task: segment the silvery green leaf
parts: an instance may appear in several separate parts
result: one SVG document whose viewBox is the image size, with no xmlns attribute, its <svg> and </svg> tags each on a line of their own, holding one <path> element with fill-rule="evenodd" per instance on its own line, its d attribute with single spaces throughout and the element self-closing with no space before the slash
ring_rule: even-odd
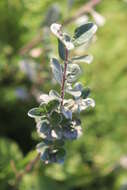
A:
<svg viewBox="0 0 127 190">
<path fill-rule="evenodd" d="M 57 99 L 53 99 L 51 100 L 47 103 L 47 104 L 42 102 L 39 107 L 34 108 L 30 110 L 29 109 L 28 116 L 33 118 L 42 117 L 46 114 L 49 113 L 58 107 L 60 103 Z"/>
<path fill-rule="evenodd" d="M 46 109 L 48 113 L 49 113 L 54 110 L 57 109 L 60 103 L 58 99 L 52 99 L 51 102 L 50 100 L 46 106 Z"/>
<path fill-rule="evenodd" d="M 88 104 L 86 105 L 88 106 L 95 107 L 95 101 L 91 98 L 85 98 L 87 99 L 83 99 L 84 103 Z"/>
<path fill-rule="evenodd" d="M 62 71 L 62 67 L 59 62 L 56 58 L 52 58 L 51 61 L 51 65 L 52 71 L 54 75 L 55 80 L 60 84 L 62 83 L 62 78 L 63 74 Z"/>
<path fill-rule="evenodd" d="M 80 113 L 79 106 L 78 104 L 74 103 L 72 108 L 71 109 L 73 113 Z"/>
<path fill-rule="evenodd" d="M 65 139 L 72 140 L 77 139 L 77 132 L 74 128 L 70 127 L 71 128 L 64 128 L 63 131 L 63 135 Z"/>
<path fill-rule="evenodd" d="M 79 65 L 75 64 L 68 64 L 67 67 L 67 82 L 71 83 L 76 81 L 78 77 L 81 73 L 81 71 Z"/>
<path fill-rule="evenodd" d="M 71 84 L 70 86 L 66 86 L 66 89 L 65 89 L 67 93 L 68 93 L 75 97 L 80 97 L 82 93 L 82 87 L 81 83 L 76 83 L 73 88 L 72 88 Z"/>
<path fill-rule="evenodd" d="M 43 103 L 47 103 L 53 99 L 48 95 L 46 94 L 41 94 L 40 99 L 42 102 Z"/>
<path fill-rule="evenodd" d="M 68 83 L 72 83 L 76 81 L 78 77 L 70 74 L 68 74 L 67 77 L 67 81 Z"/>
<path fill-rule="evenodd" d="M 91 55 L 86 55 L 82 56 L 77 56 L 72 58 L 73 63 L 74 62 L 79 62 L 77 63 L 84 62 L 88 64 L 90 64 L 93 60 L 93 56 Z"/>
<path fill-rule="evenodd" d="M 61 42 L 62 41 L 58 39 L 58 49 L 59 55 L 62 60 L 65 60 L 66 58 L 66 52 L 65 45 Z"/>
<path fill-rule="evenodd" d="M 50 90 L 49 95 L 50 97 L 58 100 L 61 101 L 61 98 L 58 92 L 54 90 Z"/>
<path fill-rule="evenodd" d="M 63 135 L 65 139 L 73 140 L 79 138 L 82 134 L 82 129 L 80 125 L 82 123 L 78 120 L 74 120 L 70 123 L 72 124 L 68 127 L 64 127 L 63 130 Z"/>
<path fill-rule="evenodd" d="M 40 98 L 41 102 L 41 104 L 45 104 L 43 103 L 47 104 L 51 101 L 56 100 L 54 99 L 61 101 L 61 98 L 59 94 L 54 90 L 50 90 L 49 95 L 47 94 L 41 94 Z"/>
<path fill-rule="evenodd" d="M 66 49 L 70 50 L 74 48 L 73 42 L 72 41 L 68 34 L 62 32 L 62 25 L 55 23 L 53 23 L 50 28 L 54 35 L 65 45 Z"/>
<path fill-rule="evenodd" d="M 75 97 L 80 97 L 81 95 L 81 91 L 77 90 L 73 88 L 71 89 L 66 89 L 66 92 L 70 94 Z"/>
<path fill-rule="evenodd" d="M 58 163 L 62 164 L 64 162 L 65 154 L 65 150 L 62 148 L 57 149 L 53 149 L 47 148 L 43 153 L 42 155 L 41 153 L 41 159 L 46 163 L 44 164 L 54 163 Z"/>
<path fill-rule="evenodd" d="M 79 105 L 79 110 L 82 111 L 89 107 L 95 107 L 95 101 L 91 98 L 87 98 L 85 99 L 80 99 L 77 101 L 78 107 Z"/>
<path fill-rule="evenodd" d="M 79 113 L 84 110 L 88 108 L 89 107 L 94 107 L 95 105 L 95 101 L 91 98 L 81 99 L 83 98 L 77 98 L 79 99 L 75 99 L 74 102 L 70 108 L 73 113 L 78 112 Z"/>
<path fill-rule="evenodd" d="M 37 123 L 37 132 L 38 132 L 40 137 L 45 138 L 50 135 L 50 130 L 51 132 L 50 127 L 48 120 L 42 120 L 41 122 Z"/>
<path fill-rule="evenodd" d="M 30 110 L 29 109 L 28 116 L 32 118 L 41 117 L 48 112 L 47 111 L 45 108 L 45 106 L 41 107 L 37 107 Z"/>
<path fill-rule="evenodd" d="M 62 25 L 57 23 L 52 23 L 54 24 L 51 24 L 50 28 L 53 34 L 60 39 L 61 39 L 62 35 L 63 37 L 62 30 Z"/>
<path fill-rule="evenodd" d="M 46 164 L 48 164 L 52 161 L 50 161 L 49 148 L 46 148 L 44 151 L 44 153 L 43 151 L 40 157 L 40 159 Z"/>
<path fill-rule="evenodd" d="M 50 115 L 50 121 L 53 126 L 55 126 L 59 124 L 62 120 L 61 114 L 56 111 L 53 111 Z"/>
<path fill-rule="evenodd" d="M 78 76 L 81 72 L 79 65 L 75 64 L 68 64 L 67 67 L 67 74 L 76 75 L 78 74 Z"/>
<path fill-rule="evenodd" d="M 36 148 L 38 153 L 41 153 L 41 155 L 48 146 L 43 142 L 42 142 L 38 144 L 37 144 Z"/>
<path fill-rule="evenodd" d="M 63 104 L 66 109 L 71 109 L 74 105 L 75 103 L 73 99 L 67 99 L 69 100 L 65 99 L 64 98 Z"/>
<path fill-rule="evenodd" d="M 72 121 L 72 125 L 75 130 L 76 130 L 77 134 L 77 138 L 78 138 L 82 135 L 82 131 L 81 122 L 80 120 L 74 120 L 76 121 Z"/>
<path fill-rule="evenodd" d="M 88 44 L 90 39 L 91 39 L 97 30 L 97 26 L 95 24 L 91 23 L 86 23 L 88 24 L 81 25 L 80 27 L 76 28 L 76 30 L 74 32 L 74 40 L 73 42 L 75 46 L 78 46 L 84 44 Z"/>
<path fill-rule="evenodd" d="M 62 112 L 66 119 L 71 119 L 72 121 L 72 112 L 69 110 L 63 107 L 62 108 Z"/>
<path fill-rule="evenodd" d="M 75 82 L 74 89 L 78 91 L 82 91 L 83 87 L 81 83 L 79 82 L 77 82 L 76 84 Z"/>
<path fill-rule="evenodd" d="M 89 88 L 85 88 L 81 90 L 83 91 L 82 92 L 81 96 L 84 100 L 85 99 L 90 95 L 90 89 Z"/>
<path fill-rule="evenodd" d="M 71 110 L 73 113 L 78 111 L 78 103 L 79 99 L 76 100 L 72 99 L 67 99 L 69 100 L 65 99 L 64 102 L 64 104 L 63 104 L 65 108 Z"/>
</svg>

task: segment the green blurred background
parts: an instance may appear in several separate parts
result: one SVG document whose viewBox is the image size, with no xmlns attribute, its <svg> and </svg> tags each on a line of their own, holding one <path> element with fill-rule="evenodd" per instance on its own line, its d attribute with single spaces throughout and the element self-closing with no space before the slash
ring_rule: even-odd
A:
<svg viewBox="0 0 127 190">
<path fill-rule="evenodd" d="M 84 84 L 92 89 L 91 97 L 95 98 L 96 104 L 95 109 L 88 110 L 81 115 L 82 123 L 84 134 L 80 139 L 74 142 L 70 142 L 66 145 L 68 150 L 67 157 L 63 165 L 54 164 L 45 166 L 40 160 L 36 165 L 31 172 L 24 175 L 17 187 L 15 186 L 16 176 L 19 172 L 23 170 L 28 163 L 36 157 L 35 145 L 40 141 L 36 134 L 34 121 L 27 116 L 28 109 L 38 105 L 38 98 L 41 92 L 47 92 L 52 88 L 58 88 L 51 77 L 51 71 L 49 63 L 49 59 L 53 54 L 57 57 L 57 41 L 50 33 L 48 27 L 53 19 L 61 23 L 75 14 L 88 1 L 82 0 L 65 0 L 61 1 L 55 0 L 0 0 L 0 190 L 9 190 L 13 189 L 26 190 L 95 190 L 127 190 L 127 4 L 126 0 L 102 0 L 94 9 L 106 19 L 104 26 L 99 27 L 96 38 L 87 52 L 93 54 L 94 60 L 91 65 L 81 65 L 83 72 L 81 80 Z M 72 32 L 77 23 L 73 22 L 65 26 L 66 31 Z M 75 54 L 84 53 L 85 49 L 79 49 Z M 89 13 L 89 21 L 94 21 Z"/>
</svg>

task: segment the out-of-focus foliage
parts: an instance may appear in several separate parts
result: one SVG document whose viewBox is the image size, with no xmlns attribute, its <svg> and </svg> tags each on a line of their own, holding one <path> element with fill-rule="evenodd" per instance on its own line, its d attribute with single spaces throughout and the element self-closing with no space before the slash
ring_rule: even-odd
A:
<svg viewBox="0 0 127 190">
<path fill-rule="evenodd" d="M 67 159 L 63 166 L 55 164 L 45 167 L 40 161 L 36 166 L 31 173 L 29 173 L 23 177 L 19 187 L 20 190 L 45 189 L 43 190 L 55 189 L 70 190 L 74 189 L 103 190 L 112 190 L 127 189 L 127 163 L 126 159 L 127 151 L 127 132 L 126 128 L 127 124 L 127 110 L 126 106 L 127 98 L 127 93 L 126 89 L 127 83 L 127 68 L 126 64 L 127 56 L 127 40 L 126 36 L 127 30 L 127 5 L 126 1 L 114 0 L 103 0 L 95 9 L 107 19 L 105 25 L 98 30 L 96 43 L 92 45 L 90 51 L 94 57 L 93 64 L 86 68 L 81 62 L 81 66 L 85 73 L 81 80 L 85 85 L 89 84 L 92 89 L 92 95 L 96 102 L 96 107 L 94 111 L 89 111 L 81 115 L 82 119 L 84 131 L 84 135 L 76 142 L 66 145 L 68 150 Z M 41 55 L 35 59 L 37 51 L 29 52 L 23 57 L 19 56 L 18 52 L 21 47 L 31 40 L 38 32 L 44 24 L 44 19 L 49 7 L 55 2 L 60 9 L 61 13 L 57 21 L 61 23 L 61 21 L 77 12 L 77 8 L 81 7 L 86 1 L 75 1 L 68 13 L 67 1 L 38 0 L 34 1 L 26 0 L 1 0 L 0 3 L 0 133 L 1 137 L 0 144 L 0 190 L 7 190 L 13 189 L 15 174 L 11 160 L 13 160 L 18 171 L 22 170 L 28 162 L 34 158 L 37 153 L 33 151 L 38 141 L 36 135 L 33 122 L 27 117 L 27 113 L 30 108 L 37 105 L 36 98 L 40 92 L 49 91 L 54 81 L 51 81 L 51 69 L 49 68 L 48 61 L 50 54 L 56 54 L 55 50 L 58 42 L 53 39 L 48 38 L 41 42 L 37 48 L 41 48 Z M 32 80 L 27 76 L 23 69 L 21 61 L 32 58 L 32 67 L 37 68 L 37 80 Z M 71 24 L 73 25 L 67 26 L 67 30 L 71 33 L 76 23 Z M 84 49 L 76 49 L 79 54 L 84 53 Z M 53 48 L 48 45 L 53 43 Z"/>
</svg>

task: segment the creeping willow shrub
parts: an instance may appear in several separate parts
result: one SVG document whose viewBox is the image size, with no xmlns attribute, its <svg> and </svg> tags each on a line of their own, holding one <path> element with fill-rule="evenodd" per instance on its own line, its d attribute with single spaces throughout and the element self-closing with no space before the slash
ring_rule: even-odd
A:
<svg viewBox="0 0 127 190">
<path fill-rule="evenodd" d="M 74 140 L 80 137 L 82 134 L 81 122 L 79 118 L 79 113 L 89 107 L 94 107 L 95 103 L 93 99 L 88 97 L 90 93 L 90 88 L 84 88 L 82 84 L 78 82 L 76 82 L 81 72 L 80 68 L 77 62 L 84 62 L 88 64 L 92 61 L 92 55 L 87 55 L 72 57 L 69 56 L 70 51 L 79 46 L 83 44 L 87 46 L 97 29 L 96 25 L 92 23 L 88 23 L 81 26 L 75 29 L 73 39 L 68 34 L 63 32 L 61 24 L 53 23 L 50 28 L 53 34 L 57 37 L 58 41 L 58 49 L 60 60 L 63 64 L 60 64 L 59 60 L 55 58 L 51 58 L 51 66 L 52 70 L 55 80 L 59 83 L 60 87 L 60 94 L 54 90 L 50 90 L 49 94 L 42 94 L 40 97 L 41 103 L 38 107 L 31 109 L 28 113 L 29 116 L 35 119 L 37 131 L 39 135 L 42 139 L 42 142 L 37 145 L 37 149 L 40 155 L 41 160 L 43 160 L 45 164 L 55 162 L 59 163 L 63 163 L 65 156 L 66 152 L 64 148 L 64 145 L 67 140 Z M 70 94 L 71 98 L 69 99 L 65 99 L 65 93 Z"/>
</svg>

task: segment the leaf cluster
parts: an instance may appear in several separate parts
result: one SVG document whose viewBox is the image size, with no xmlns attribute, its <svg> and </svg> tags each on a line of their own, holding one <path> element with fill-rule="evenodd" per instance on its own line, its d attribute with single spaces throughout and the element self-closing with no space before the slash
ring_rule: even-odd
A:
<svg viewBox="0 0 127 190">
<path fill-rule="evenodd" d="M 40 157 L 46 164 L 55 162 L 59 163 L 63 163 L 65 158 L 66 152 L 64 148 L 65 141 L 70 140 L 74 140 L 80 137 L 82 134 L 81 122 L 79 118 L 79 113 L 89 107 L 94 107 L 95 103 L 93 99 L 88 97 L 90 93 L 90 89 L 82 86 L 84 85 L 76 81 L 81 73 L 81 69 L 77 63 L 84 62 L 88 64 L 91 63 L 92 59 L 93 59 L 91 55 L 87 55 L 72 57 L 68 56 L 70 51 L 73 51 L 74 48 L 83 44 L 87 45 L 91 40 L 97 29 L 96 25 L 92 23 L 88 23 L 81 26 L 75 29 L 74 34 L 72 38 L 67 34 L 62 31 L 62 25 L 55 23 L 53 23 L 50 28 L 53 34 L 57 37 L 58 41 L 58 49 L 60 60 L 54 58 L 51 59 L 51 66 L 54 78 L 59 84 L 61 88 L 61 94 L 54 90 L 50 90 L 49 94 L 42 94 L 40 97 L 41 103 L 38 107 L 31 109 L 28 113 L 29 116 L 35 119 L 37 131 L 42 140 L 37 146 L 37 151 L 40 153 L 41 157 Z M 64 98 L 65 93 L 71 95 L 71 98 L 67 99 Z M 61 65 L 60 61 L 63 63 Z"/>
</svg>

